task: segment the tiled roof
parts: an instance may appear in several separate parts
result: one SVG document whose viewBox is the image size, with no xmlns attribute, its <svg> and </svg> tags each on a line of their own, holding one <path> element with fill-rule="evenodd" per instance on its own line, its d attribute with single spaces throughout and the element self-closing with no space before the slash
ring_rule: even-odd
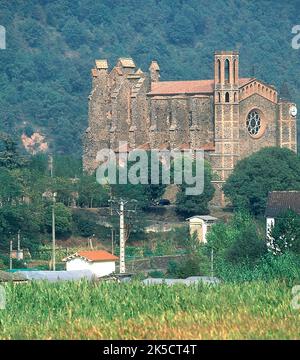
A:
<svg viewBox="0 0 300 360">
<path fill-rule="evenodd" d="M 79 257 L 83 258 L 89 261 L 95 262 L 108 261 L 113 261 L 118 260 L 118 257 L 104 250 L 93 250 L 89 251 L 80 251 L 63 259 L 63 261 L 66 261 Z"/>
<path fill-rule="evenodd" d="M 281 213 L 287 210 L 291 210 L 299 214 L 300 214 L 300 191 L 274 191 L 269 193 L 266 207 L 265 216 L 273 218 L 277 217 Z"/>
<path fill-rule="evenodd" d="M 108 63 L 106 59 L 101 59 L 99 60 L 95 60 L 97 70 L 98 69 L 108 69 Z"/>
<path fill-rule="evenodd" d="M 87 258 L 88 260 L 95 261 L 110 261 L 117 260 L 118 258 L 118 257 L 104 250 L 96 250 L 94 251 L 82 251 L 78 252 L 78 254 L 79 256 Z"/>
<path fill-rule="evenodd" d="M 201 93 L 213 93 L 214 89 L 214 84 L 215 84 L 213 79 L 209 80 L 202 80 L 180 81 L 174 81 L 156 82 L 152 82 L 150 95 L 168 95 L 175 94 L 196 93 L 194 94 Z M 253 78 L 241 78 L 239 81 L 239 87 L 243 86 Z"/>
</svg>

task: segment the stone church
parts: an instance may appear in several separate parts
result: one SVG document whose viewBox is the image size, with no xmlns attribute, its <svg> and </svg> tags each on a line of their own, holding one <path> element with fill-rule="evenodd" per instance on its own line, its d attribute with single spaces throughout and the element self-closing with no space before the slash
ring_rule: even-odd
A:
<svg viewBox="0 0 300 360">
<path fill-rule="evenodd" d="M 239 78 L 239 53 L 234 51 L 221 51 L 214 54 L 214 79 L 185 81 L 160 81 L 160 68 L 157 61 L 152 61 L 147 74 L 137 67 L 131 58 L 120 58 L 115 66 L 110 72 L 107 60 L 96 60 L 95 67 L 92 71 L 92 89 L 89 99 L 89 123 L 84 138 L 83 166 L 86 171 L 91 172 L 97 167 L 96 154 L 100 149 L 109 148 L 118 151 L 119 141 L 128 141 L 129 148 L 158 149 L 203 149 L 212 166 L 216 190 L 215 203 L 221 205 L 224 201 L 221 189 L 223 184 L 233 169 L 237 161 L 266 146 L 286 147 L 296 152 L 297 146 L 296 116 L 297 112 L 296 105 L 287 99 L 281 99 L 275 87 L 256 78 Z"/>
</svg>

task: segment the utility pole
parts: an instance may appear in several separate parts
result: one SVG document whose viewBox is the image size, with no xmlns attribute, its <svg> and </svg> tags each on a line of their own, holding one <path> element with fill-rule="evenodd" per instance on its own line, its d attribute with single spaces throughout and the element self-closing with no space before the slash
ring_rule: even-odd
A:
<svg viewBox="0 0 300 360">
<path fill-rule="evenodd" d="M 124 273 L 126 272 L 125 261 L 125 244 L 124 231 L 125 233 L 124 224 L 124 207 L 125 203 L 122 199 L 120 202 L 120 214 L 119 212 L 120 218 L 120 273 Z"/>
<path fill-rule="evenodd" d="M 125 245 L 126 241 L 125 237 L 125 205 L 130 201 L 125 201 L 121 198 L 119 201 L 119 207 L 120 205 L 119 211 L 117 211 L 120 218 L 119 222 L 120 230 L 120 263 L 120 274 L 122 274 L 126 273 L 125 258 Z M 133 209 L 135 210 L 126 210 L 128 212 L 134 212 L 137 210 Z M 113 248 L 113 234 L 112 236 L 112 250 Z M 136 205 L 137 201 L 135 200 L 131 200 L 131 202 L 135 202 Z M 113 201 L 112 199 L 111 202 Z"/>
<path fill-rule="evenodd" d="M 12 258 L 13 244 L 12 240 L 10 240 L 10 248 L 9 263 L 9 269 L 12 270 Z"/>
<path fill-rule="evenodd" d="M 214 251 L 212 246 L 211 251 L 211 277 L 215 276 L 214 275 Z"/>
<path fill-rule="evenodd" d="M 18 230 L 17 239 L 17 259 L 20 260 L 21 260 L 21 255 L 20 240 L 20 229 Z"/>
<path fill-rule="evenodd" d="M 49 155 L 49 161 L 50 175 L 52 179 L 53 176 L 53 156 L 51 155 Z"/>
<path fill-rule="evenodd" d="M 111 248 L 111 253 L 114 254 L 114 230 L 112 226 L 111 231 L 111 243 L 112 241 Z"/>
<path fill-rule="evenodd" d="M 52 270 L 55 271 L 56 269 L 56 257 L 55 250 L 56 242 L 55 225 L 55 211 L 56 195 L 58 195 L 54 192 L 53 191 L 52 198 L 53 202 L 52 211 Z"/>
</svg>

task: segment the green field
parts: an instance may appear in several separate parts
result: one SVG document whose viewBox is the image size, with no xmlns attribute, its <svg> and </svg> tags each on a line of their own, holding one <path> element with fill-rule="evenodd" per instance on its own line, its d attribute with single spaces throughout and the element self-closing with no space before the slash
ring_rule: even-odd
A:
<svg viewBox="0 0 300 360">
<path fill-rule="evenodd" d="M 163 285 L 145 286 L 138 282 L 123 284 L 111 282 L 91 283 L 83 281 L 71 283 L 46 283 L 6 284 L 7 305 L 5 310 L 0 310 L 0 339 L 7 339 L 300 339 L 300 310 L 295 310 L 291 307 L 292 293 L 291 288 L 284 282 L 277 281 L 265 282 L 252 282 L 240 284 L 223 284 L 216 286 L 203 285 L 188 287 L 181 285 L 170 287 Z"/>
</svg>

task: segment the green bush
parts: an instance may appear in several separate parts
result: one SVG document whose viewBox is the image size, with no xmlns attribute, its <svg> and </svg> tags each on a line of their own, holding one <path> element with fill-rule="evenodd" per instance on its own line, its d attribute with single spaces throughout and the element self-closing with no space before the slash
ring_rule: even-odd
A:
<svg viewBox="0 0 300 360">
<path fill-rule="evenodd" d="M 148 276 L 154 278 L 164 278 L 165 276 L 164 272 L 160 271 L 152 271 L 148 273 Z"/>
<path fill-rule="evenodd" d="M 207 245 L 206 243 L 207 254 L 214 248 L 215 259 L 221 259 L 230 263 L 254 263 L 267 252 L 266 241 L 262 238 L 258 232 L 257 225 L 252 217 L 248 214 L 244 212 L 236 213 L 232 219 L 226 224 L 221 222 L 213 225 L 210 231 L 207 235 Z"/>
</svg>

